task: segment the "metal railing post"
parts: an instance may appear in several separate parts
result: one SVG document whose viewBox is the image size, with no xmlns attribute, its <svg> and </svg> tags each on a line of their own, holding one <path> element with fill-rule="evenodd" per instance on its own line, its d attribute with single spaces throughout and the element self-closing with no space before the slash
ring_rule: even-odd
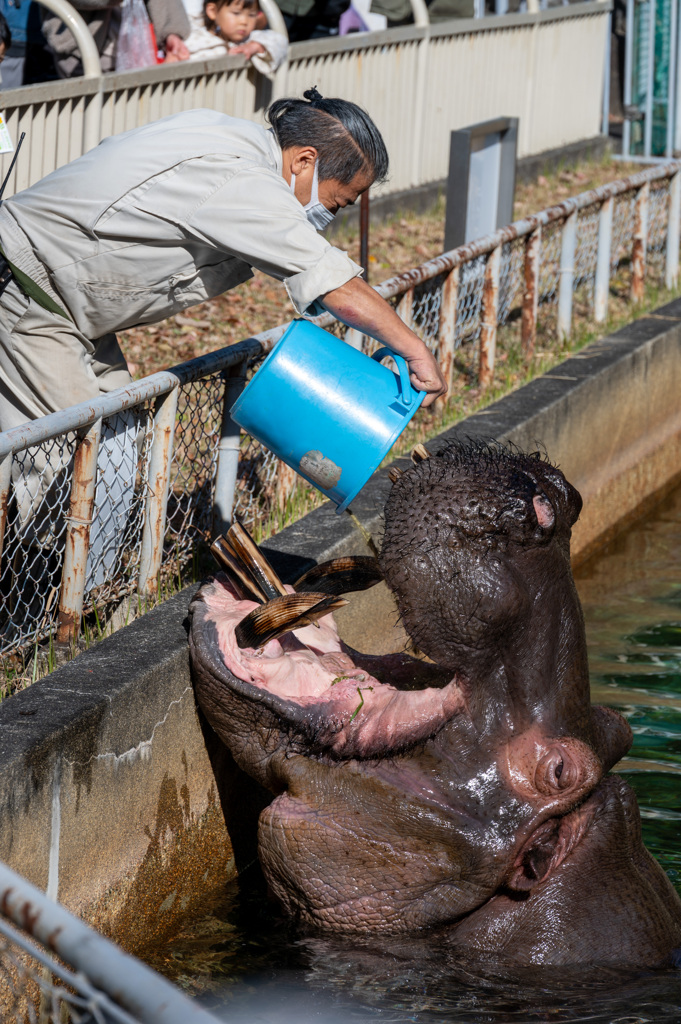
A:
<svg viewBox="0 0 681 1024">
<path fill-rule="evenodd" d="M 524 286 L 521 321 L 521 347 L 525 359 L 533 356 L 535 347 L 539 296 L 539 275 L 541 240 L 541 225 L 526 236 L 524 258 Z"/>
<path fill-rule="evenodd" d="M 94 422 L 85 434 L 79 437 L 74 456 L 70 504 L 66 522 L 65 551 L 58 615 L 57 643 L 67 643 L 76 639 L 80 628 L 84 598 L 88 554 L 90 545 L 90 531 L 93 515 L 97 469 L 97 460 L 102 423 L 101 419 Z"/>
<path fill-rule="evenodd" d="M 669 203 L 666 248 L 665 271 L 665 287 L 670 290 L 676 287 L 678 282 L 680 234 L 681 202 L 681 172 L 677 171 L 670 179 L 669 190 Z"/>
<path fill-rule="evenodd" d="M 12 456 L 10 455 L 0 461 L 0 570 L 2 565 L 2 555 L 8 516 L 9 496 L 11 481 Z"/>
<path fill-rule="evenodd" d="M 407 327 L 413 330 L 413 311 L 414 287 L 409 287 L 404 293 L 400 299 L 396 307 L 397 314 Z"/>
<path fill-rule="evenodd" d="M 492 382 L 494 373 L 495 363 L 498 316 L 498 299 L 501 257 L 501 246 L 497 246 L 489 254 L 486 261 L 484 277 L 480 340 L 479 363 L 479 382 L 482 387 L 486 387 Z"/>
<path fill-rule="evenodd" d="M 646 266 L 646 259 L 648 224 L 648 212 L 650 188 L 648 181 L 636 193 L 634 212 L 634 225 L 632 257 L 631 301 L 635 303 L 642 301 L 644 295 Z"/>
<path fill-rule="evenodd" d="M 439 354 L 439 361 L 444 378 L 451 392 L 453 382 L 453 373 L 454 355 L 456 344 L 456 325 L 460 270 L 458 265 L 448 273 L 443 283 L 438 336 Z"/>
<path fill-rule="evenodd" d="M 231 408 L 241 393 L 245 385 L 248 362 L 246 360 L 228 369 L 223 375 L 225 383 L 221 429 L 221 437 L 218 447 L 216 475 L 215 477 L 212 524 L 213 537 L 217 537 L 228 529 L 232 520 L 235 490 L 237 483 L 241 427 L 231 418 Z"/>
<path fill-rule="evenodd" d="M 594 287 L 594 318 L 596 323 L 603 323 L 607 317 L 610 275 L 612 228 L 613 218 L 613 198 L 608 198 L 602 204 L 599 213 L 596 269 Z"/>
<path fill-rule="evenodd" d="M 153 596 L 156 590 L 162 562 L 176 417 L 179 392 L 179 386 L 156 400 L 154 412 L 153 435 L 148 474 L 148 490 L 141 546 L 138 592 L 141 596 Z"/>
<path fill-rule="evenodd" d="M 561 340 L 569 337 L 571 332 L 573 292 L 574 274 L 574 265 L 576 248 L 577 226 L 577 211 L 573 211 L 564 221 L 562 230 L 561 247 L 560 275 L 558 309 L 558 336 Z"/>
</svg>

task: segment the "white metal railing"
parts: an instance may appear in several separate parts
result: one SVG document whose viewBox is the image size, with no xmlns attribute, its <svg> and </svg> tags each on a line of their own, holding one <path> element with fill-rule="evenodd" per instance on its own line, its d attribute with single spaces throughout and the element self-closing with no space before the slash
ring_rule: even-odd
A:
<svg viewBox="0 0 681 1024">
<path fill-rule="evenodd" d="M 246 374 L 279 339 L 286 324 L 260 335 L 144 379 L 112 393 L 0 434 L 0 655 L 19 652 L 48 635 L 66 643 L 77 636 L 83 610 L 104 614 L 136 591 L 142 599 L 160 592 L 164 578 L 175 577 L 191 558 L 195 540 L 222 530 L 235 511 L 252 528 L 272 514 L 291 520 L 290 498 L 296 475 L 234 425 L 228 412 L 243 386 Z M 433 349 L 451 385 L 457 348 L 474 361 L 482 388 L 492 382 L 499 326 L 515 321 L 524 356 L 533 354 L 538 322 L 547 330 L 567 337 L 572 330 L 574 293 L 580 289 L 596 323 L 606 320 L 612 275 L 629 274 L 626 284 L 632 304 L 641 301 L 646 274 L 672 289 L 678 278 L 681 201 L 681 163 L 675 161 L 592 190 L 438 257 L 375 287 L 378 293 L 396 305 L 399 314 Z M 346 341 L 371 353 L 374 342 L 344 328 L 327 313 L 315 322 L 343 336 Z"/>
<path fill-rule="evenodd" d="M 208 1024 L 217 1024 L 216 1019 L 169 982 L 84 923 L 0 861 L 0 1012 L 3 1021 L 39 1021 L 43 1024 L 58 1024 L 66 1020 L 90 1024 Z"/>
<path fill-rule="evenodd" d="M 528 14 L 454 20 L 432 25 L 419 25 L 292 44 L 288 64 L 274 84 L 256 73 L 242 57 L 226 57 L 204 62 L 185 62 L 123 73 L 45 83 L 0 93 L 0 105 L 14 140 L 25 130 L 28 136 L 6 190 L 8 197 L 79 155 L 101 138 L 142 125 L 177 111 L 206 106 L 243 118 L 260 120 L 274 95 L 298 95 L 315 83 L 324 95 L 340 95 L 367 108 L 384 134 L 394 171 L 381 192 L 399 191 L 447 177 L 450 130 L 502 115 L 520 117 L 518 156 L 534 154 L 599 135 L 605 45 L 611 2 L 599 0 Z M 7 172 L 10 157 L 0 157 L 0 177 Z"/>
</svg>

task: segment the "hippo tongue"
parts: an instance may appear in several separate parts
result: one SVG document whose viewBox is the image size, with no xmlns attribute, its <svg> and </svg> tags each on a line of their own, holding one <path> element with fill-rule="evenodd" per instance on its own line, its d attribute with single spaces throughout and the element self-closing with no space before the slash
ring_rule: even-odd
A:
<svg viewBox="0 0 681 1024">
<path fill-rule="evenodd" d="M 271 641 L 260 650 L 240 649 L 234 633 L 240 621 L 257 606 L 253 601 L 239 600 L 226 579 L 221 576 L 201 591 L 202 602 L 194 602 L 192 633 L 195 663 L 228 686 L 234 695 L 268 708 L 279 720 L 279 730 L 296 734 L 336 757 L 373 757 L 400 749 L 432 735 L 465 704 L 456 678 L 444 687 L 405 692 L 380 681 L 355 664 L 343 650 L 332 615 L 319 619 L 319 629 L 308 625 Z"/>
</svg>

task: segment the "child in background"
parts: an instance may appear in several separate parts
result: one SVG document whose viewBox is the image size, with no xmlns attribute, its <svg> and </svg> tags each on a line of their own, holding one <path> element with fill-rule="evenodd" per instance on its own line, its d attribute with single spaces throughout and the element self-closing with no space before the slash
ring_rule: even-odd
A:
<svg viewBox="0 0 681 1024">
<path fill-rule="evenodd" d="M 241 54 L 250 59 L 258 71 L 270 78 L 285 58 L 288 44 L 285 37 L 269 29 L 257 28 L 258 22 L 265 22 L 257 0 L 208 0 L 199 8 L 200 0 L 184 0 L 192 28 L 191 34 L 185 41 L 192 60 L 215 58 L 225 54 Z"/>
</svg>

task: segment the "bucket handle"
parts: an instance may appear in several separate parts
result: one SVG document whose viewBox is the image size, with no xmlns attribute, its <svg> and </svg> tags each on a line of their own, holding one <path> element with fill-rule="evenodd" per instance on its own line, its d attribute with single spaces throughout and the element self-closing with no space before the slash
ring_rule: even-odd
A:
<svg viewBox="0 0 681 1024">
<path fill-rule="evenodd" d="M 386 347 L 382 347 L 372 354 L 371 358 L 379 362 L 385 357 L 390 356 L 394 361 L 399 373 L 399 377 L 402 402 L 407 406 L 411 405 L 414 394 L 409 375 L 408 365 L 405 358 Z"/>
</svg>

